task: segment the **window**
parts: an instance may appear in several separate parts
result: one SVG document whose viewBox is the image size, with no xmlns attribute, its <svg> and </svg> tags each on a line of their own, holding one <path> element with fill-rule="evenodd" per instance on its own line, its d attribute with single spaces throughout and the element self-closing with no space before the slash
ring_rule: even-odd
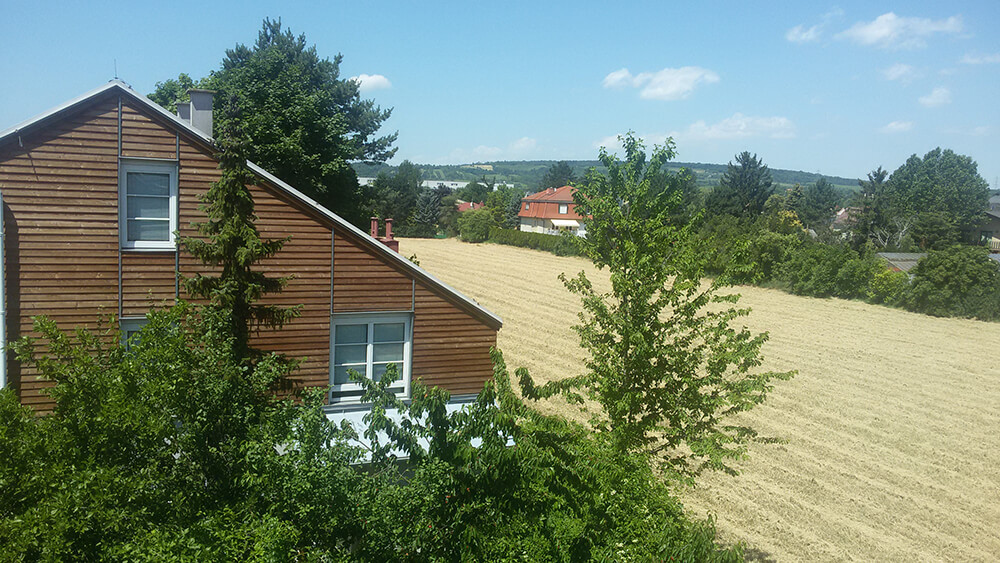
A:
<svg viewBox="0 0 1000 563">
<path fill-rule="evenodd" d="M 530 208 L 530 202 L 525 202 L 525 210 L 529 210 Z"/>
<path fill-rule="evenodd" d="M 174 249 L 174 233 L 177 228 L 177 196 L 178 176 L 176 163 L 170 162 L 133 160 L 123 160 L 120 169 L 120 226 L 121 244 L 122 248 L 149 249 Z"/>
<path fill-rule="evenodd" d="M 119 320 L 121 335 L 126 348 L 128 348 L 133 340 L 141 330 L 148 322 L 147 318 L 143 316 L 144 317 L 122 318 Z"/>
<path fill-rule="evenodd" d="M 359 401 L 362 394 L 361 386 L 350 381 L 348 370 L 355 370 L 362 376 L 378 381 L 392 363 L 396 366 L 398 378 L 390 388 L 400 397 L 408 397 L 410 385 L 411 325 L 411 315 L 407 313 L 370 313 L 366 314 L 343 314 L 334 316 L 331 333 L 331 401 Z"/>
<path fill-rule="evenodd" d="M 559 214 L 567 214 L 568 212 L 568 204 L 562 203 L 564 204 L 559 204 L 558 211 Z"/>
</svg>

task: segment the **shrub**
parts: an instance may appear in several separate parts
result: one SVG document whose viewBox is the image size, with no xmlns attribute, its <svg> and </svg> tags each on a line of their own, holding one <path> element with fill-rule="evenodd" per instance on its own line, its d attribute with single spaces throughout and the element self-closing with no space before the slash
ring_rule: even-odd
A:
<svg viewBox="0 0 1000 563">
<path fill-rule="evenodd" d="M 903 299 L 905 307 L 912 311 L 938 316 L 955 316 L 988 320 L 1000 320 L 1000 265 L 989 257 L 986 248 L 966 246 L 954 246 L 946 250 L 929 252 L 910 272 L 913 277 L 912 282 Z"/>
<path fill-rule="evenodd" d="M 492 227 L 489 236 L 489 241 L 501 244 L 547 251 L 560 256 L 578 256 L 580 253 L 575 236 L 571 234 L 553 235 Z"/>
<path fill-rule="evenodd" d="M 495 223 L 493 212 L 489 209 L 482 209 L 461 213 L 458 219 L 459 231 L 461 237 L 465 242 L 478 243 L 486 241 L 489 237 L 490 229 Z"/>
<path fill-rule="evenodd" d="M 899 305 L 909 285 L 908 275 L 902 272 L 893 271 L 882 265 L 881 269 L 877 270 L 871 278 L 865 291 L 865 297 L 867 301 L 878 304 Z"/>
<path fill-rule="evenodd" d="M 787 283 L 790 291 L 796 294 L 823 297 L 839 295 L 838 290 L 838 274 L 847 261 L 857 255 L 848 248 L 816 243 L 806 245 L 793 254 L 781 269 L 781 279 Z"/>
</svg>

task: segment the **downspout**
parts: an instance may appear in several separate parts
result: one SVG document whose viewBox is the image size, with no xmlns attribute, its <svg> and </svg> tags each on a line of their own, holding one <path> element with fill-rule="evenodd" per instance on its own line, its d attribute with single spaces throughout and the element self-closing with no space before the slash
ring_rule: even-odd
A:
<svg viewBox="0 0 1000 563">
<path fill-rule="evenodd" d="M 5 237 L 3 223 L 3 201 L 2 192 L 0 192 L 0 389 L 5 388 L 7 384 L 6 332 L 6 309 L 5 304 L 6 290 L 6 286 L 4 274 L 5 248 Z"/>
</svg>

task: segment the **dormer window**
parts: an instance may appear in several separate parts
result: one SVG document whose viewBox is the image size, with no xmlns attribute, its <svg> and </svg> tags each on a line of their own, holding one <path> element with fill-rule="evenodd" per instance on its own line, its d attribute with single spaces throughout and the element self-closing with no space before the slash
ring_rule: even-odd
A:
<svg viewBox="0 0 1000 563">
<path fill-rule="evenodd" d="M 568 214 L 568 204 L 562 203 L 564 204 L 559 204 L 558 211 L 559 214 Z"/>
</svg>

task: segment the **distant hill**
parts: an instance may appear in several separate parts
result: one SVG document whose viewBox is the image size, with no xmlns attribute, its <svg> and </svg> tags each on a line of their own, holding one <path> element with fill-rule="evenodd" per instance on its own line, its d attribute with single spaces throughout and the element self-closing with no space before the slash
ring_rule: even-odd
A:
<svg viewBox="0 0 1000 563">
<path fill-rule="evenodd" d="M 548 168 L 557 161 L 551 160 L 537 161 L 505 161 L 485 162 L 463 165 L 436 165 L 418 164 L 425 180 L 458 181 L 470 182 L 484 177 L 501 182 L 508 182 L 531 191 L 537 190 L 541 180 Z M 771 168 L 772 179 L 777 185 L 789 187 L 796 184 L 804 186 L 815 183 L 821 176 L 842 191 L 858 191 L 858 179 L 829 176 L 806 172 Z M 715 164 L 671 162 L 668 167 L 675 170 L 686 168 L 694 173 L 698 186 L 705 188 L 716 186 L 727 168 L 727 164 Z M 356 162 L 353 166 L 359 177 L 373 177 L 383 170 L 391 174 L 396 167 L 383 164 L 373 165 Z M 568 161 L 578 178 L 582 178 L 590 168 L 603 168 L 600 162 L 595 160 Z"/>
</svg>

